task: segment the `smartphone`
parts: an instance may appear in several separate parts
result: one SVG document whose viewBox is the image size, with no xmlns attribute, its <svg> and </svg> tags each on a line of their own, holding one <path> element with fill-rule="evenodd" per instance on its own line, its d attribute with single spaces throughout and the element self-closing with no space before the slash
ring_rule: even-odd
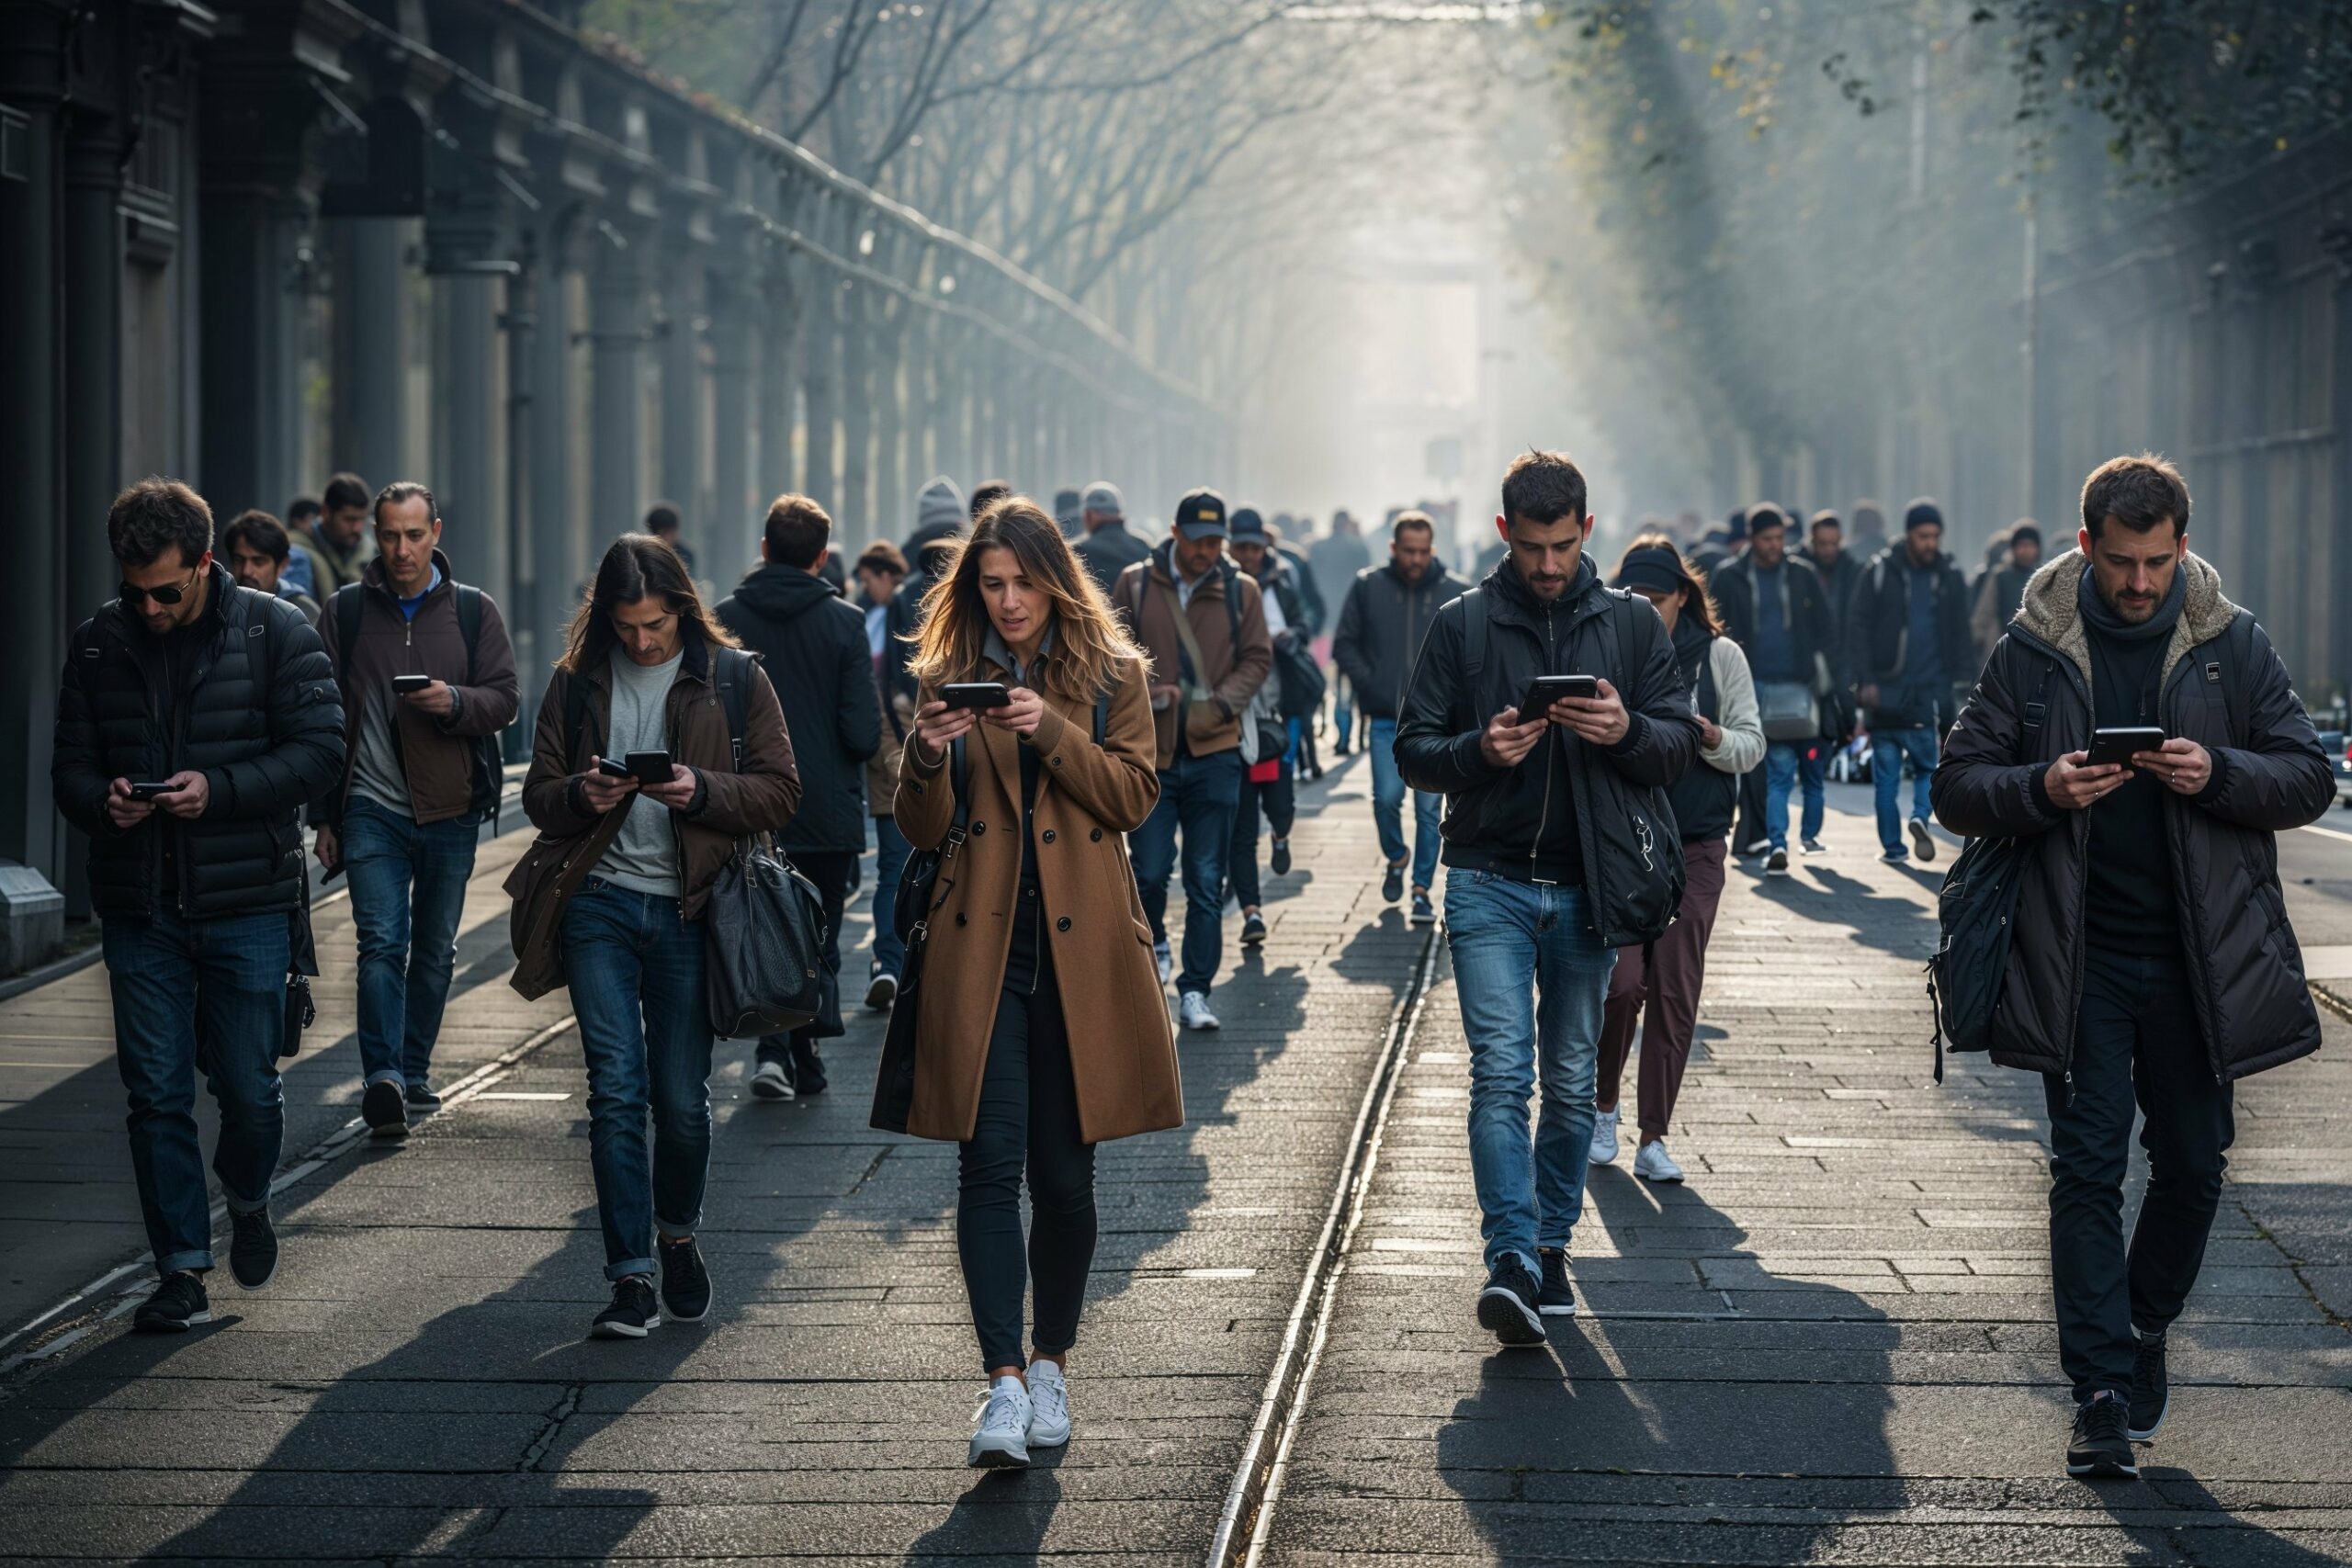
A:
<svg viewBox="0 0 2352 1568">
<path fill-rule="evenodd" d="M 1599 697 L 1598 678 L 1590 675 L 1547 675 L 1538 677 L 1531 683 L 1518 710 L 1521 724 L 1547 712 L 1551 705 L 1565 698 L 1592 699 Z"/>
<path fill-rule="evenodd" d="M 434 677 L 424 674 L 398 674 L 392 678 L 392 686 L 395 693 L 403 695 L 415 694 L 424 691 L 433 683 Z"/>
<path fill-rule="evenodd" d="M 641 784 L 661 784 L 671 781 L 673 770 L 670 754 L 665 750 L 632 751 L 626 756 L 626 772 L 639 780 Z"/>
<path fill-rule="evenodd" d="M 2159 750 L 2168 738 L 2161 728 L 2150 727 L 2098 728 L 2093 733 L 2086 765 L 2094 766 L 2113 764 L 2129 766 L 2134 752 Z"/>
<path fill-rule="evenodd" d="M 129 784 L 130 797 L 136 801 L 152 801 L 164 794 L 172 792 L 175 786 L 169 783 L 162 781 L 145 782 L 133 781 Z"/>
<path fill-rule="evenodd" d="M 959 682 L 945 684 L 939 688 L 939 696 L 950 709 L 962 708 L 976 709 L 1009 706 L 1011 700 L 1008 687 L 1003 682 Z"/>
<path fill-rule="evenodd" d="M 629 778 L 635 776 L 626 763 L 608 758 L 600 758 L 597 764 L 597 772 L 604 775 L 615 778 Z"/>
</svg>

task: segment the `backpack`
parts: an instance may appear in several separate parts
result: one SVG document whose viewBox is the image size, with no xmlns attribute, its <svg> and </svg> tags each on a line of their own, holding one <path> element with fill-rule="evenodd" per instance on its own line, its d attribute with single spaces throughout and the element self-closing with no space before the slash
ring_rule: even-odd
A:
<svg viewBox="0 0 2352 1568">
<path fill-rule="evenodd" d="M 1229 649 L 1238 649 L 1240 620 L 1236 585 L 1240 571 L 1229 559 L 1220 557 L 1216 569 L 1219 576 L 1228 623 Z M 1246 705 L 1240 719 L 1239 754 L 1245 766 L 1260 761 L 1264 739 L 1248 716 L 1250 705 Z M 1171 615 L 1178 625 L 1180 641 L 1178 655 L 1183 683 L 1198 683 L 1201 675 L 1191 669 L 1192 660 L 1183 644 L 1193 640 L 1182 601 L 1171 607 Z M 1144 593 L 1151 589 L 1150 556 L 1147 556 L 1136 585 L 1125 606 L 1129 625 L 1139 637 Z M 1183 707 L 1176 709 L 1179 737 L 1183 734 Z M 1272 671 L 1260 691 L 1275 678 Z"/>
<path fill-rule="evenodd" d="M 503 826 L 503 756 L 496 735 L 473 737 L 474 775 L 469 808 L 478 813 L 488 810 L 496 833 Z M 457 616 L 467 656 L 464 685 L 475 685 L 477 651 L 482 619 L 483 592 L 475 586 L 452 582 Z M 337 589 L 329 601 L 336 620 L 339 649 L 346 661 L 364 624 L 365 584 L 354 582 Z"/>
</svg>

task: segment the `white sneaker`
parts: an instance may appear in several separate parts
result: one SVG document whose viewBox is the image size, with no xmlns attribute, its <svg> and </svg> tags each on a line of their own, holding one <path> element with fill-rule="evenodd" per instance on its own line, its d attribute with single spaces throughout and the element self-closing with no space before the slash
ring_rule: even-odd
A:
<svg viewBox="0 0 2352 1568">
<path fill-rule="evenodd" d="M 1642 1145 L 1637 1154 L 1634 1169 L 1636 1176 L 1647 1181 L 1662 1183 L 1681 1183 L 1684 1179 L 1684 1170 L 1669 1156 L 1661 1139 Z"/>
<path fill-rule="evenodd" d="M 1199 1031 L 1216 1030 L 1221 1027 L 1218 1019 L 1210 1011 L 1204 992 L 1183 992 L 1180 999 L 1180 1017 L 1182 1027 L 1188 1030 Z"/>
<path fill-rule="evenodd" d="M 1155 943 L 1154 951 L 1159 982 L 1164 988 L 1170 982 L 1173 972 L 1172 956 L 1170 944 L 1164 941 Z"/>
<path fill-rule="evenodd" d="M 1619 1154 L 1619 1111 L 1613 1109 L 1608 1112 L 1596 1112 L 1592 1136 L 1589 1149 L 1589 1162 L 1594 1166 L 1611 1165 Z"/>
<path fill-rule="evenodd" d="M 755 1098 L 775 1101 L 789 1101 L 796 1099 L 796 1092 L 785 1063 L 770 1061 L 761 1063 L 750 1080 L 750 1090 Z"/>
<path fill-rule="evenodd" d="M 1031 1404 L 1031 1415 L 1025 1442 L 1030 1449 L 1057 1449 L 1068 1444 L 1071 1435 L 1068 1384 L 1063 1371 L 1049 1359 L 1033 1362 L 1028 1371 L 1028 1392 Z"/>
<path fill-rule="evenodd" d="M 967 1464 L 975 1468 L 1020 1468 L 1029 1463 L 1026 1438 L 1032 1416 L 1032 1398 L 1019 1377 L 1008 1375 L 996 1380 L 978 1417 L 968 1450 Z"/>
</svg>

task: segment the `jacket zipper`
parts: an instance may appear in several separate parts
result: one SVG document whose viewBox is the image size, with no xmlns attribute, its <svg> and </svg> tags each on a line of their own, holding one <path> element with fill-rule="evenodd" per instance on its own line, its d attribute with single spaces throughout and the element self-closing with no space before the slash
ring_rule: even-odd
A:
<svg viewBox="0 0 2352 1568">
<path fill-rule="evenodd" d="M 1529 857 L 1531 874 L 1539 863 L 1542 839 L 1548 823 L 1549 796 L 1554 781 L 1559 747 L 1556 737 L 1551 736 L 1547 728 L 1543 743 L 1546 746 L 1545 777 L 1537 831 L 1532 843 Z M 1547 603 L 1544 612 L 1545 651 L 1544 660 L 1544 672 L 1548 675 L 1555 672 L 1553 668 L 1556 656 L 1556 645 L 1554 638 L 1553 606 Z"/>
</svg>

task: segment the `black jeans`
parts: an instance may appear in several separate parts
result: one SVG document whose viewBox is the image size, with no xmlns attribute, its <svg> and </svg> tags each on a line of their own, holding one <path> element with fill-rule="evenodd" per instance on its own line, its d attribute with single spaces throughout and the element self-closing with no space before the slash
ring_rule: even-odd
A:
<svg viewBox="0 0 2352 1568">
<path fill-rule="evenodd" d="M 985 1371 L 1027 1363 L 1022 1349 L 1024 1293 L 1035 1288 L 1035 1347 L 1040 1354 L 1060 1354 L 1074 1344 L 1096 1239 L 1093 1146 L 1081 1141 L 1069 1045 L 1049 950 L 1036 931 L 1044 911 L 1035 905 L 1033 886 L 1023 889 L 1023 919 L 1016 919 L 1012 951 L 990 1036 L 974 1135 L 961 1145 L 957 1239 L 960 1260 Z M 1033 1212 L 1024 1260 L 1020 1196 L 1025 1165 Z"/>
<path fill-rule="evenodd" d="M 858 852 L 792 851 L 788 853 L 793 865 L 817 887 L 823 901 L 827 935 L 823 957 L 826 967 L 837 982 L 841 968 L 840 932 L 851 881 L 857 865 Z M 784 1064 L 793 1079 L 796 1092 L 820 1092 L 827 1085 L 811 1025 L 787 1034 L 762 1037 L 755 1047 L 755 1059 L 760 1062 L 775 1061 Z"/>
<path fill-rule="evenodd" d="M 2161 1334 L 2179 1314 L 2199 1269 L 2234 1133 L 2231 1089 L 2216 1079 L 2179 958 L 2136 957 L 2091 949 L 2086 953 L 2071 1077 L 2045 1076 L 2052 1147 L 2051 1230 L 2053 1285 L 2062 1363 L 2079 1402 L 2102 1390 L 2128 1393 L 2135 1352 L 2134 1329 Z M 2135 1100 L 2145 1120 L 2140 1140 L 2149 1157 L 2150 1179 L 2127 1252 L 2121 1226 L 2122 1195 Z"/>
<path fill-rule="evenodd" d="M 1247 909 L 1262 902 L 1257 857 L 1261 804 L 1264 817 L 1275 838 L 1288 838 L 1295 819 L 1295 773 L 1286 767 L 1276 779 L 1261 784 L 1243 777 L 1228 860 L 1228 880 L 1239 906 Z"/>
</svg>

